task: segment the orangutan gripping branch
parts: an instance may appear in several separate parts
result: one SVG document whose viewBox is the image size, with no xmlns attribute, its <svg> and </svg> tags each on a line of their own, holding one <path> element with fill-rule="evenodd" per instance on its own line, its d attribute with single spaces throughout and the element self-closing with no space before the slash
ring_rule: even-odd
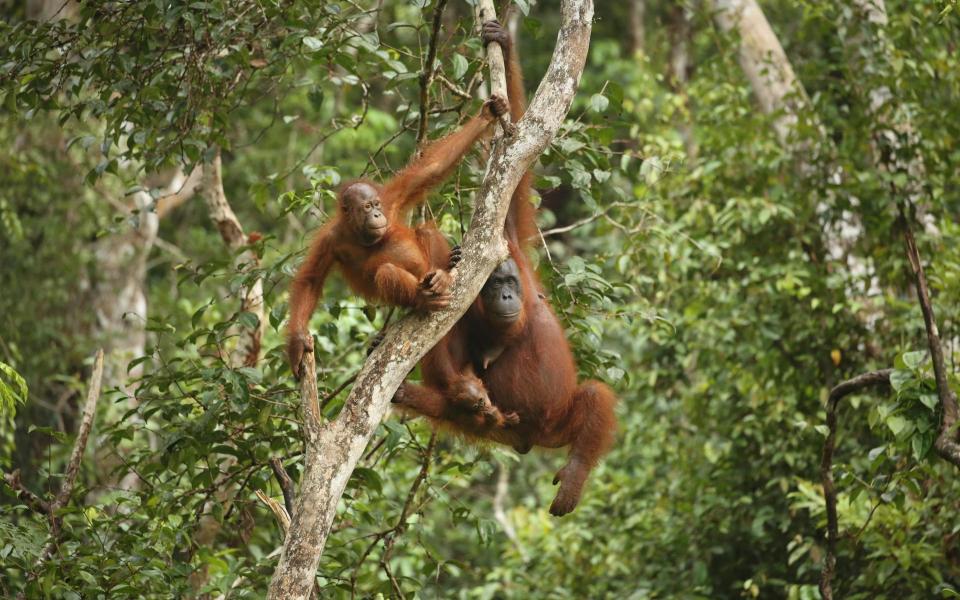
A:
<svg viewBox="0 0 960 600">
<path fill-rule="evenodd" d="M 525 251 L 531 249 L 537 231 L 534 210 L 530 201 L 531 173 L 526 172 L 513 196 L 505 227 L 510 257 L 492 273 L 470 310 L 421 362 L 424 385 L 404 384 L 395 395 L 394 403 L 471 436 L 483 438 L 513 446 L 521 454 L 536 446 L 555 448 L 570 446 L 569 462 L 557 472 L 554 482 L 562 484 L 549 510 L 557 517 L 571 512 L 578 504 L 587 476 L 613 442 L 616 427 L 615 396 L 605 384 L 596 381 L 578 382 L 574 359 L 562 326 L 541 291 L 542 286 Z M 523 87 L 518 60 L 506 31 L 495 20 L 484 24 L 483 37 L 485 43 L 498 42 L 508 56 L 507 79 L 512 121 L 518 121 L 524 112 Z"/>
<path fill-rule="evenodd" d="M 446 307 L 450 302 L 449 290 L 453 283 L 449 245 L 432 223 L 422 225 L 414 229 L 405 224 L 409 210 L 423 201 L 428 191 L 441 183 L 475 142 L 507 109 L 506 100 L 494 96 L 485 103 L 479 114 L 454 133 L 431 144 L 419 157 L 383 186 L 368 180 L 357 180 L 344 184 L 338 195 L 338 214 L 315 234 L 307 257 L 295 277 L 291 286 L 287 352 L 293 374 L 299 378 L 302 354 L 313 350 L 312 339 L 307 330 L 308 321 L 315 308 L 330 268 L 338 267 L 352 290 L 368 300 L 423 310 L 436 310 Z"/>
</svg>

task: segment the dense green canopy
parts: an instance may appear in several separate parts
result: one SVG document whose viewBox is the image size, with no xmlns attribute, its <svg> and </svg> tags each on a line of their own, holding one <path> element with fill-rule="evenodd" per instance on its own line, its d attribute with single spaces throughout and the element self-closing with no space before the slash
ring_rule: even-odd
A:
<svg viewBox="0 0 960 600">
<path fill-rule="evenodd" d="M 903 239 L 905 222 L 918 238 L 952 387 L 960 336 L 960 22 L 955 1 L 874 0 L 888 20 L 869 19 L 862 2 L 764 0 L 759 3 L 796 76 L 796 86 L 772 110 L 743 66 L 750 39 L 721 25 L 721 0 L 597 2 L 590 53 L 574 106 L 560 133 L 535 167 L 543 245 L 535 257 L 550 300 L 566 327 L 582 375 L 607 381 L 620 395 L 618 443 L 592 477 L 578 510 L 559 520 L 546 513 L 562 454 L 473 445 L 396 414 L 384 421 L 349 483 L 318 571 L 319 597 L 530 598 L 817 598 L 827 525 L 820 470 L 830 388 L 862 372 L 892 367 L 891 388 L 849 396 L 841 402 L 834 466 L 840 520 L 834 593 L 843 599 L 960 597 L 960 472 L 933 449 L 943 413 Z M 208 0 L 59 3 L 30 0 L 9 9 L 0 26 L 0 469 L 23 482 L 0 487 L 0 596 L 72 598 L 263 597 L 284 535 L 258 491 L 283 502 L 270 460 L 278 457 L 296 482 L 303 466 L 297 390 L 282 352 L 289 282 L 312 231 L 332 214 L 338 183 L 362 175 L 385 180 L 417 150 L 424 82 L 427 138 L 442 136 L 479 108 L 486 72 L 469 2 L 446 2 L 433 38 L 436 2 Z M 324 414 L 335 416 L 388 310 L 367 304 L 333 276 L 313 320 Z M 511 10 L 529 93 L 533 93 L 556 43 L 558 0 L 515 1 Z M 80 422 L 94 351 L 107 348 L 104 390 L 70 501 L 51 519 L 15 489 L 31 490 L 48 501 L 58 493 Z M 434 219 L 452 242 L 462 237 L 485 163 L 475 151 L 413 220 Z M 226 245 L 189 173 L 221 157 L 224 191 L 250 245 Z M 264 295 L 262 350 L 256 365 L 238 366 L 230 352 L 260 321 L 241 298 L 259 279 Z M 437 44 L 435 76 L 421 78 L 431 42 Z M 782 67 L 767 54 L 765 71 Z"/>
</svg>

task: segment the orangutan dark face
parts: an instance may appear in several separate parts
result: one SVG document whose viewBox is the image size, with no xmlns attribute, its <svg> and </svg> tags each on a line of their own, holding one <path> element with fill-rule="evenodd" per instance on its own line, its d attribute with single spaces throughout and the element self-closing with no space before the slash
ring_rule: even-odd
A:
<svg viewBox="0 0 960 600">
<path fill-rule="evenodd" d="M 488 319 L 502 325 L 509 325 L 513 323 L 520 317 L 522 310 L 522 288 L 519 269 L 515 261 L 510 257 L 496 268 L 485 283 L 480 295 L 484 306 L 484 313 Z"/>
</svg>

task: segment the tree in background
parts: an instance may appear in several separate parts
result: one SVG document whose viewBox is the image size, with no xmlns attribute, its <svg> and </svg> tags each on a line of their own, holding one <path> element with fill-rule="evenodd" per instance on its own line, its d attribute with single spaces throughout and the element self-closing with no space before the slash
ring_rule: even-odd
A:
<svg viewBox="0 0 960 600">
<path fill-rule="evenodd" d="M 925 267 L 945 358 L 945 386 L 956 386 L 957 298 L 958 18 L 953 2 L 597 2 L 589 58 L 572 111 L 536 168 L 543 241 L 539 267 L 585 375 L 605 379 L 621 396 L 619 440 L 574 514 L 556 521 L 543 508 L 560 457 L 473 446 L 431 432 L 423 423 L 390 417 L 378 427 L 347 484 L 317 573 L 321 596 L 564 597 L 817 597 L 828 523 L 819 470 L 831 388 L 864 372 L 891 368 L 891 391 L 849 396 L 841 407 L 833 464 L 837 506 L 836 597 L 947 598 L 960 586 L 956 525 L 957 472 L 933 448 L 943 412 L 902 235 L 901 204 Z M 283 532 L 255 491 L 282 502 L 282 473 L 299 482 L 303 463 L 296 390 L 280 352 L 287 284 L 310 231 L 326 219 L 341 179 L 398 170 L 424 137 L 436 138 L 475 110 L 486 84 L 471 6 L 462 2 L 345 2 L 272 4 L 252 1 L 180 3 L 68 3 L 60 13 L 35 3 L 15 6 L 0 27 L 0 265 L 0 361 L 25 376 L 30 396 L 17 408 L 14 452 L 0 455 L 5 472 L 19 467 L 22 487 L 49 501 L 61 490 L 90 377 L 85 361 L 100 344 L 128 352 L 107 355 L 103 395 L 70 500 L 59 509 L 60 529 L 5 487 L 0 504 L 1 595 L 68 597 L 262 596 L 277 563 Z M 366 339 L 388 320 L 383 312 L 332 286 L 314 318 L 321 413 L 337 416 L 364 358 Z M 512 3 L 529 81 L 545 73 L 559 25 L 559 1 Z M 424 209 L 455 242 L 465 231 L 486 157 L 478 152 Z M 260 333 L 259 359 L 246 365 L 240 347 Z M 766 100 L 770 83 L 785 72 L 791 86 Z M 751 22 L 729 21 L 725 9 L 753 9 Z M 773 40 L 783 52 L 765 52 L 755 39 Z M 249 298 L 260 283 L 263 313 Z"/>
</svg>

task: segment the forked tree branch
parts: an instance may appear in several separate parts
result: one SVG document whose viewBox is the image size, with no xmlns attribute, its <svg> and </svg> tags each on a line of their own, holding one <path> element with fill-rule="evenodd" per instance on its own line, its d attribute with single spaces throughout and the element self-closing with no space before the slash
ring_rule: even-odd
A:
<svg viewBox="0 0 960 600">
<path fill-rule="evenodd" d="M 284 506 L 288 514 L 292 514 L 295 495 L 295 487 L 292 479 L 286 471 L 280 458 L 275 457 L 270 459 L 270 465 L 281 488 L 284 501 Z"/>
<path fill-rule="evenodd" d="M 560 32 L 550 65 L 523 118 L 516 125 L 516 133 L 508 138 L 495 138 L 485 176 L 478 193 L 470 229 L 462 239 L 463 257 L 452 293 L 454 298 L 449 308 L 428 315 L 412 314 L 390 327 L 383 342 L 369 356 L 338 418 L 323 424 L 318 401 L 313 353 L 304 355 L 301 388 L 304 436 L 306 440 L 305 465 L 292 520 L 280 559 L 269 588 L 269 599 L 308 599 L 319 561 L 336 513 L 336 507 L 349 478 L 370 439 L 389 407 L 391 397 L 419 360 L 441 338 L 466 311 L 497 264 L 508 254 L 503 232 L 511 196 L 524 172 L 547 146 L 567 114 L 579 82 L 587 54 L 593 13 L 593 0 L 562 0 Z M 491 2 L 483 0 L 484 17 L 494 18 Z M 494 82 L 492 91 L 506 96 L 505 87 Z M 491 66 L 498 58 L 491 52 Z M 495 68 L 503 69 L 501 52 L 500 63 Z"/>
<path fill-rule="evenodd" d="M 218 148 L 212 161 L 202 167 L 202 192 L 211 218 L 217 227 L 223 241 L 230 251 L 237 252 L 250 242 L 228 200 L 223 186 L 221 154 Z M 258 321 L 254 327 L 247 324 L 238 326 L 239 339 L 235 348 L 231 354 L 230 362 L 233 367 L 248 366 L 255 366 L 259 359 L 262 335 L 265 327 L 262 278 L 257 277 L 251 286 L 241 289 L 241 313 L 252 313 Z M 244 272 L 256 267 L 260 261 L 253 249 L 243 252 L 236 260 L 238 271 Z"/>
<path fill-rule="evenodd" d="M 942 408 L 940 429 L 934 447 L 940 456 L 955 466 L 960 467 L 960 444 L 957 440 L 958 403 L 956 393 L 950 388 L 947 378 L 944 357 L 924 271 L 914 235 L 902 202 L 899 221 L 903 231 L 906 255 L 910 264 L 913 281 L 924 320 L 939 400 Z M 891 368 L 879 371 L 866 373 L 837 385 L 831 392 L 828 400 L 826 419 L 828 434 L 823 447 L 821 462 L 821 475 L 827 520 L 827 550 L 821 571 L 820 592 L 824 600 L 833 600 L 832 582 L 836 569 L 836 546 L 839 535 L 837 511 L 837 498 L 832 473 L 832 465 L 837 425 L 836 413 L 839 401 L 846 396 L 869 387 L 889 384 Z M 894 196 L 900 195 L 897 189 L 893 189 Z"/>
</svg>

